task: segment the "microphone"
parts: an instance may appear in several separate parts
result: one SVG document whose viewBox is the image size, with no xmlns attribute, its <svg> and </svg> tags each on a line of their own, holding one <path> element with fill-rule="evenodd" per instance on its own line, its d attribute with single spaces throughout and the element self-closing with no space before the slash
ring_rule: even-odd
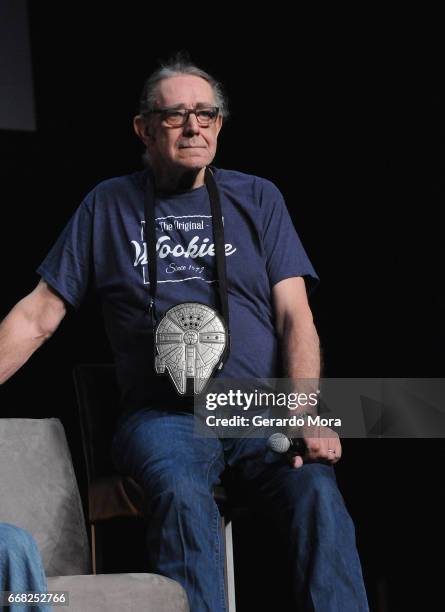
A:
<svg viewBox="0 0 445 612">
<path fill-rule="evenodd" d="M 267 448 L 270 450 L 279 454 L 284 454 L 289 457 L 293 457 L 304 454 L 305 444 L 303 439 L 297 438 L 292 439 L 286 436 L 285 434 L 277 432 L 270 436 L 267 441 Z"/>
</svg>

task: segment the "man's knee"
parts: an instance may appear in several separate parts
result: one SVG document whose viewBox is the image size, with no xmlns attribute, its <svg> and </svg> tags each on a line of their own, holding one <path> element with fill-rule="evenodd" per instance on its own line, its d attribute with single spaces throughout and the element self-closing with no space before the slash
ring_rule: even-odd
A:
<svg viewBox="0 0 445 612">
<path fill-rule="evenodd" d="M 290 493 L 293 502 L 298 503 L 302 501 L 318 506 L 326 506 L 332 509 L 333 505 L 343 505 L 343 499 L 338 488 L 332 466 L 327 465 L 320 463 L 306 463 L 301 468 L 295 469 L 290 480 Z"/>
<path fill-rule="evenodd" d="M 154 511 L 156 507 L 165 511 L 171 506 L 175 506 L 184 510 L 188 509 L 192 512 L 195 510 L 199 512 L 202 507 L 207 508 L 209 503 L 213 503 L 213 493 L 209 484 L 204 474 L 199 471 L 195 473 L 188 468 L 174 463 L 172 464 L 163 466 L 163 469 L 151 470 L 144 473 L 142 485 L 145 493 L 148 504 Z"/>
<path fill-rule="evenodd" d="M 334 471 L 332 466 L 319 463 L 307 463 L 296 471 L 291 489 L 291 505 L 294 511 L 295 518 L 299 522 L 309 517 L 311 521 L 315 521 L 325 531 L 344 532 L 345 536 L 354 535 L 354 527 L 337 484 Z"/>
<path fill-rule="evenodd" d="M 150 487 L 154 489 L 156 493 L 170 493 L 177 496 L 184 497 L 193 496 L 196 492 L 208 490 L 208 485 L 204 474 L 198 469 L 195 473 L 190 467 L 169 462 L 160 469 L 154 470 L 147 470 L 145 474 L 145 479 L 148 479 Z"/>
</svg>

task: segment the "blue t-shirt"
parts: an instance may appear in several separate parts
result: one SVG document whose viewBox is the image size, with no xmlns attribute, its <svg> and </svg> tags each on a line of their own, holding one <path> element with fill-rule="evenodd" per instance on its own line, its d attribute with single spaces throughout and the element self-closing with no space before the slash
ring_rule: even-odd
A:
<svg viewBox="0 0 445 612">
<path fill-rule="evenodd" d="M 93 189 L 78 208 L 37 271 L 68 303 L 78 308 L 90 286 L 97 292 L 101 300 L 106 331 L 112 348 L 124 407 L 130 409 L 161 402 L 177 408 L 185 398 L 178 397 L 168 377 L 155 374 L 152 325 L 149 313 L 148 271 L 144 229 L 144 196 L 147 171 L 104 181 Z M 231 338 L 230 355 L 219 375 L 232 378 L 269 378 L 278 376 L 279 358 L 271 295 L 272 286 L 287 277 L 305 276 L 314 281 L 317 277 L 293 226 L 280 191 L 268 180 L 234 171 L 215 169 L 215 178 L 220 196 L 224 227 Z M 208 193 L 204 185 L 195 189 L 169 195 L 157 194 L 155 201 L 158 282 L 157 293 L 158 320 L 169 307 L 182 302 L 199 301 L 218 308 L 213 231 Z"/>
</svg>

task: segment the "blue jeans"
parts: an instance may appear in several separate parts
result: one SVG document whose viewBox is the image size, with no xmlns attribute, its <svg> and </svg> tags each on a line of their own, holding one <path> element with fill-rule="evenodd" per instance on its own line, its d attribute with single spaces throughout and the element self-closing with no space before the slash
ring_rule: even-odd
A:
<svg viewBox="0 0 445 612">
<path fill-rule="evenodd" d="M 0 523 L 0 591 L 14 591 L 22 593 L 28 591 L 47 592 L 47 587 L 46 579 L 39 551 L 35 542 L 30 533 L 25 530 L 10 524 Z M 22 612 L 26 609 L 36 612 L 49 612 L 53 607 L 46 605 L 35 605 L 25 606 L 12 604 L 7 610 L 14 612 Z"/>
<path fill-rule="evenodd" d="M 213 490 L 227 464 L 238 471 L 252 502 L 264 510 L 269 520 L 275 522 L 287 546 L 286 554 L 292 571 L 295 602 L 300 611 L 333 612 L 368 612 L 368 605 L 355 540 L 354 527 L 337 486 L 333 467 L 319 463 L 305 464 L 299 469 L 291 468 L 283 458 L 266 450 L 266 438 L 225 439 L 197 437 L 194 433 L 193 415 L 150 408 L 141 410 L 120 420 L 113 443 L 113 456 L 116 467 L 123 474 L 133 477 L 144 488 L 151 513 L 147 546 L 151 570 L 178 581 L 186 590 L 192 612 L 224 612 L 226 608 L 224 584 L 224 543 L 218 508 L 213 497 Z"/>
</svg>

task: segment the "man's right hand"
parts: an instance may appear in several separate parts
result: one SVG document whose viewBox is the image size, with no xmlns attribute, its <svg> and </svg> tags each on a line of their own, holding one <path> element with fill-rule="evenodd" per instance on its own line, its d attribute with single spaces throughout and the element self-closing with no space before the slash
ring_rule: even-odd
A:
<svg viewBox="0 0 445 612">
<path fill-rule="evenodd" d="M 292 467 L 299 468 L 305 463 L 312 462 L 321 462 L 331 464 L 337 463 L 341 457 L 342 451 L 340 439 L 337 433 L 331 428 L 315 425 L 301 427 L 299 434 L 302 444 L 302 452 L 289 460 Z"/>
</svg>

